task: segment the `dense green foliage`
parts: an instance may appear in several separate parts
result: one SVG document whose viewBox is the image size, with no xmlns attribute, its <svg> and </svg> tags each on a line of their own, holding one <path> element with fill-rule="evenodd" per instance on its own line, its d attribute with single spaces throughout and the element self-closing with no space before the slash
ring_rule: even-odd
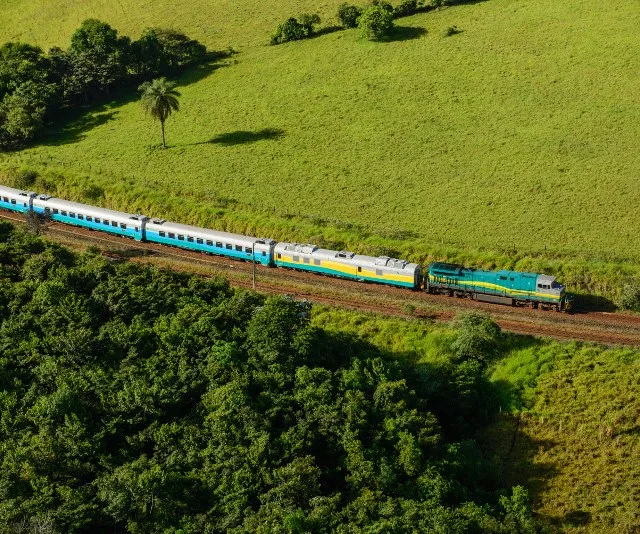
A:
<svg viewBox="0 0 640 534">
<path fill-rule="evenodd" d="M 202 61 L 206 54 L 206 48 L 200 43 L 172 30 L 156 29 L 146 30 L 138 41 L 131 42 L 128 37 L 118 36 L 118 32 L 107 24 L 95 19 L 86 19 L 72 36 L 69 49 L 52 48 L 46 56 L 40 48 L 26 44 L 10 42 L 0 46 L 0 149 L 17 148 L 35 137 L 42 129 L 46 121 L 59 115 L 59 107 L 71 108 L 108 97 L 114 89 L 133 86 L 143 78 L 161 74 L 174 74 L 186 67 Z"/>
<path fill-rule="evenodd" d="M 445 531 L 534 532 L 527 493 L 517 487 L 510 496 L 499 488 L 495 463 L 484 457 L 472 438 L 495 405 L 483 371 L 464 359 L 413 369 L 363 341 L 310 326 L 308 305 L 230 289 L 222 279 L 205 280 L 125 263 L 114 263 L 90 254 L 78 257 L 61 248 L 14 231 L 4 223 L 0 227 L 0 385 L 2 410 L 0 414 L 0 531 L 14 531 L 22 525 L 46 525 L 58 532 L 221 532 L 272 532 Z"/>
<path fill-rule="evenodd" d="M 357 18 L 361 15 L 362 11 L 361 7 L 346 3 L 342 3 L 338 8 L 337 17 L 341 24 L 346 28 L 353 28 L 357 27 Z"/>
<path fill-rule="evenodd" d="M 393 20 L 393 9 L 390 4 L 383 2 L 375 2 L 364 8 L 358 20 L 358 27 L 364 36 L 371 40 L 378 41 L 388 36 L 394 25 Z"/>
<path fill-rule="evenodd" d="M 310 38 L 314 33 L 314 26 L 320 23 L 320 17 L 316 14 L 301 14 L 298 18 L 290 17 L 285 22 L 278 25 L 271 37 L 271 44 L 274 45 L 292 41 Z"/>
</svg>

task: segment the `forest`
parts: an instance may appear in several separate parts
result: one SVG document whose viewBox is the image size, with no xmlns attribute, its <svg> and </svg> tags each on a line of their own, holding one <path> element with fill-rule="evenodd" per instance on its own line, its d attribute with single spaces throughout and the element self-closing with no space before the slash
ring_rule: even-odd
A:
<svg viewBox="0 0 640 534">
<path fill-rule="evenodd" d="M 415 366 L 352 335 L 331 332 L 310 324 L 310 304 L 230 288 L 226 280 L 188 275 L 106 258 L 94 251 L 79 254 L 0 222 L 0 532 L 401 532 L 537 532 L 526 490 L 501 486 L 499 460 L 481 450 L 474 438 L 496 411 L 496 398 L 484 371 L 499 345 L 500 329 L 487 318 L 466 316 L 446 362 Z"/>
</svg>

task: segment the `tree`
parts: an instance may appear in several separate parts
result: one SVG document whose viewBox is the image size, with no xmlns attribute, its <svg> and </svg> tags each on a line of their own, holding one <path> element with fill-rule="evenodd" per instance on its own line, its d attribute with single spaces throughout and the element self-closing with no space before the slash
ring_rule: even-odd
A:
<svg viewBox="0 0 640 534">
<path fill-rule="evenodd" d="M 393 27 L 393 13 L 384 4 L 373 4 L 365 9 L 358 19 L 358 26 L 367 39 L 378 41 L 387 36 Z"/>
<path fill-rule="evenodd" d="M 337 15 L 338 19 L 345 28 L 353 28 L 357 27 L 358 23 L 358 19 L 362 13 L 362 9 L 354 5 L 351 5 L 347 3 L 342 3 L 338 8 L 338 13 Z"/>
<path fill-rule="evenodd" d="M 65 93 L 72 95 L 83 95 L 86 102 L 93 94 L 109 93 L 111 87 L 126 78 L 130 61 L 130 40 L 126 37 L 118 37 L 117 31 L 107 24 L 96 19 L 87 19 L 82 24 L 73 34 L 69 51 L 69 60 L 70 70 L 66 82 L 67 86 Z"/>
<path fill-rule="evenodd" d="M 163 147 L 166 148 L 165 135 L 165 121 L 170 116 L 173 111 L 179 111 L 179 105 L 178 98 L 181 94 L 174 89 L 176 83 L 168 81 L 164 77 L 148 82 L 144 82 L 138 89 L 142 92 L 141 103 L 146 113 L 150 114 L 154 119 L 159 120 L 161 126 Z"/>
</svg>

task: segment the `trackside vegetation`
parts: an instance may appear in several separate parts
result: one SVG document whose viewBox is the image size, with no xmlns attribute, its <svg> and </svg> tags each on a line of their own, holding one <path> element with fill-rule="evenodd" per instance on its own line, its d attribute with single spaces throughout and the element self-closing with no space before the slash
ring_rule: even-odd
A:
<svg viewBox="0 0 640 534">
<path fill-rule="evenodd" d="M 367 532 L 371 530 L 524 533 L 539 531 L 524 487 L 501 487 L 494 459 L 484 454 L 473 439 L 495 409 L 495 399 L 478 353 L 457 348 L 448 360 L 416 367 L 358 337 L 336 333 L 312 324 L 309 305 L 230 289 L 225 280 L 202 278 L 107 260 L 91 253 L 80 256 L 2 224 L 0 230 L 0 387 L 2 403 L 0 418 L 0 532 L 45 529 L 49 532 L 271 532 L 280 528 L 290 532 Z M 501 334 L 491 326 L 472 319 L 470 337 L 495 338 Z"/>
</svg>

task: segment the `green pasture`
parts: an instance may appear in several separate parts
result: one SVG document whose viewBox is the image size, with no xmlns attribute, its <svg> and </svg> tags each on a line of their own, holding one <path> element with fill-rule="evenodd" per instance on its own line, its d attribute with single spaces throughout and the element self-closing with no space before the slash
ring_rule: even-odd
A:
<svg viewBox="0 0 640 534">
<path fill-rule="evenodd" d="M 40 187 L 62 196 L 218 228 L 350 248 L 369 253 L 396 252 L 419 261 L 446 258 L 480 266 L 540 270 L 560 275 L 573 289 L 601 294 L 614 300 L 623 281 L 640 277 L 640 186 L 640 153 L 637 149 L 640 120 L 640 12 L 632 0 L 554 2 L 550 0 L 492 0 L 442 9 L 397 20 L 398 29 L 389 43 L 371 43 L 361 39 L 357 30 L 329 32 L 310 40 L 271 47 L 265 45 L 277 21 L 303 11 L 318 11 L 331 26 L 337 1 L 314 8 L 313 3 L 191 2 L 187 8 L 163 1 L 135 8 L 116 2 L 24 2 L 13 0 L 0 7 L 0 40 L 20 38 L 43 45 L 66 45 L 73 29 L 87 16 L 99 16 L 135 38 L 146 25 L 175 26 L 217 49 L 232 45 L 241 52 L 223 61 L 188 72 L 179 80 L 182 110 L 167 123 L 168 150 L 159 150 L 160 128 L 143 115 L 134 93 L 100 108 L 72 118 L 32 148 L 0 157 L 0 171 L 24 166 L 41 171 Z M 447 38 L 443 32 L 453 24 L 463 32 Z"/>
</svg>

